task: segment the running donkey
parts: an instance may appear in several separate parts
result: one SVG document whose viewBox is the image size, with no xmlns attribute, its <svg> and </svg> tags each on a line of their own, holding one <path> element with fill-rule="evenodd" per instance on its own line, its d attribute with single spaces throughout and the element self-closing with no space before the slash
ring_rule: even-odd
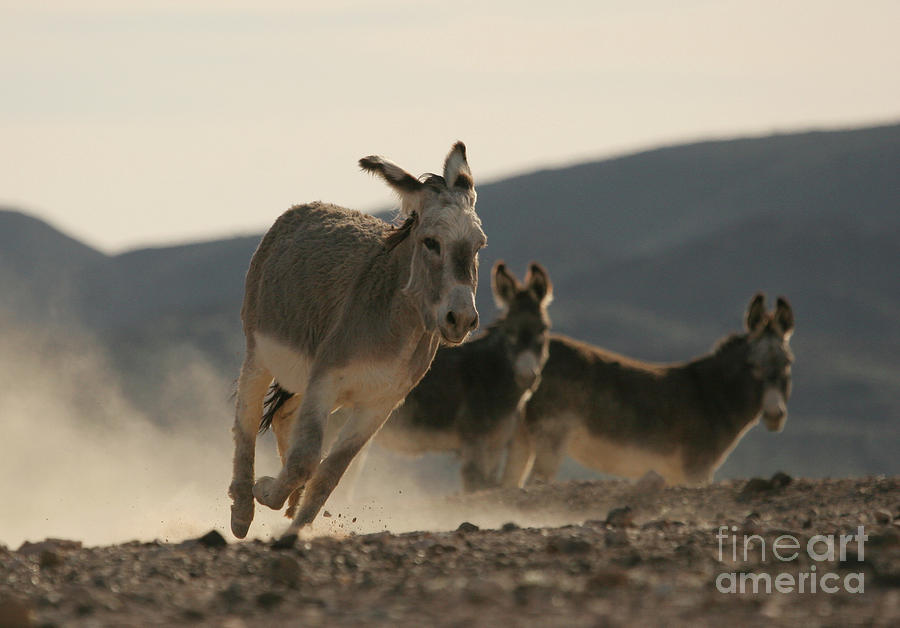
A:
<svg viewBox="0 0 900 628">
<path fill-rule="evenodd" d="M 682 364 L 662 365 L 640 362 L 557 334 L 551 337 L 549 358 L 543 372 L 541 384 L 526 407 L 526 415 L 511 445 L 503 481 L 506 486 L 552 481 L 566 452 L 581 463 L 598 471 L 635 478 L 653 469 L 671 483 L 706 483 L 743 436 L 762 417 L 769 431 L 781 431 L 786 420 L 793 357 L 788 343 L 795 324 L 791 305 L 783 298 L 778 298 L 775 311 L 767 314 L 763 294 L 754 295 L 745 316 L 746 332 L 723 338 L 712 353 Z"/>
<path fill-rule="evenodd" d="M 281 216 L 263 238 L 249 265 L 242 313 L 247 353 L 239 376 L 236 407 L 234 473 L 229 492 L 233 500 L 231 523 L 233 534 L 243 539 L 254 516 L 254 500 L 278 510 L 293 491 L 305 487 L 298 512 L 280 542 L 291 544 L 299 530 L 314 519 L 353 458 L 428 369 L 440 342 L 458 345 L 479 322 L 474 299 L 477 282 L 477 252 L 487 242 L 474 208 L 476 194 L 463 143 L 457 142 L 446 158 L 442 176 L 428 174 L 418 179 L 393 163 L 376 155 L 360 159 L 362 169 L 381 176 L 399 196 L 402 226 L 394 229 L 375 217 L 320 202 L 292 208 Z M 277 440 L 284 464 L 277 478 L 261 477 L 254 483 L 254 446 L 263 412 L 263 398 L 273 379 L 284 389 L 302 398 L 294 425 Z M 350 416 L 325 458 L 321 459 L 323 434 L 329 415 L 340 406 Z"/>
</svg>

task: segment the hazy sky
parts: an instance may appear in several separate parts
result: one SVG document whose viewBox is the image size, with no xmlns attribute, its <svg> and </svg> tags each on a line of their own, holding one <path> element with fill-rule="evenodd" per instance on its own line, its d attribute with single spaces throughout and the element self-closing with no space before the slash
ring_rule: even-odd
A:
<svg viewBox="0 0 900 628">
<path fill-rule="evenodd" d="M 0 204 L 17 206 L 108 252 L 133 246 L 262 231 L 289 205 L 319 198 L 367 210 L 390 203 L 386 187 L 356 169 L 357 158 L 372 153 L 385 155 L 417 174 L 436 170 L 453 140 L 464 139 L 477 183 L 515 172 L 691 139 L 896 121 L 900 116 L 899 2 L 660 0 L 457 1 L 204 1 L 84 0 L 42 2 L 0 0 Z"/>
</svg>

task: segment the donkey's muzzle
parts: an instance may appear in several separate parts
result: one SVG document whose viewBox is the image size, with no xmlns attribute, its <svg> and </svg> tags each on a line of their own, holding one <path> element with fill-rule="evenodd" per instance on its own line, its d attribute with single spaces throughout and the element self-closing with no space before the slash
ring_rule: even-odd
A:
<svg viewBox="0 0 900 628">
<path fill-rule="evenodd" d="M 542 363 L 539 357 L 533 351 L 526 351 L 519 354 L 514 361 L 513 368 L 516 385 L 525 390 L 530 390 L 536 387 L 540 379 Z"/>
<path fill-rule="evenodd" d="M 776 388 L 768 388 L 764 394 L 762 408 L 762 417 L 765 425 L 768 430 L 774 432 L 781 432 L 787 417 L 787 409 L 784 397 Z"/>
<path fill-rule="evenodd" d="M 449 344 L 458 344 L 464 341 L 467 335 L 478 326 L 479 320 L 474 298 L 474 292 L 471 287 L 464 285 L 457 285 L 452 288 L 438 317 L 440 332 L 445 342 Z"/>
<path fill-rule="evenodd" d="M 463 342 L 469 333 L 478 327 L 478 313 L 473 308 L 471 312 L 458 312 L 454 310 L 448 311 L 445 316 L 440 327 L 442 337 L 449 343 L 456 344 Z"/>
</svg>

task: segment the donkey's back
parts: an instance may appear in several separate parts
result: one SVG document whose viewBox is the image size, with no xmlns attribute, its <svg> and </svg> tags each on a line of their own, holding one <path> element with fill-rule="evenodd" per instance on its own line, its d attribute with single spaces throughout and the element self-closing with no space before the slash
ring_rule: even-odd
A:
<svg viewBox="0 0 900 628">
<path fill-rule="evenodd" d="M 353 299 L 358 278 L 370 269 L 375 270 L 388 226 L 383 220 L 322 202 L 293 207 L 280 216 L 264 237 L 252 259 L 248 272 L 242 314 L 245 333 L 248 337 L 257 332 L 272 335 L 309 355 L 314 354 L 318 345 L 340 318 L 340 314 Z"/>
</svg>

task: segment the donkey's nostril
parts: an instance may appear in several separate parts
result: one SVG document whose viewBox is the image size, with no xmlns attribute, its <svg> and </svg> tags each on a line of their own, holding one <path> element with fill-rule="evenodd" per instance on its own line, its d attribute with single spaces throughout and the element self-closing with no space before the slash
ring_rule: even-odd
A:
<svg viewBox="0 0 900 628">
<path fill-rule="evenodd" d="M 454 326 L 456 325 L 456 316 L 454 312 L 453 311 L 449 311 L 446 316 L 446 320 L 449 325 Z"/>
</svg>

